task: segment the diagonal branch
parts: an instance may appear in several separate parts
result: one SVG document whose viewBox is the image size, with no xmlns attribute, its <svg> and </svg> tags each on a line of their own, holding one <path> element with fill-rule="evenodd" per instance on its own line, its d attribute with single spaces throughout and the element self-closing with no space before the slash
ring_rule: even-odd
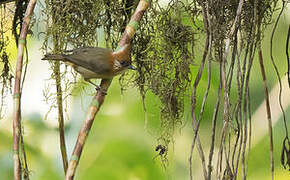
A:
<svg viewBox="0 0 290 180">
<path fill-rule="evenodd" d="M 97 91 L 97 92 L 94 98 L 93 98 L 87 114 L 87 116 L 79 132 L 79 133 L 75 146 L 74 150 L 70 159 L 65 179 L 67 180 L 71 180 L 74 178 L 77 166 L 79 162 L 83 148 L 84 146 L 92 125 L 97 114 L 100 108 L 104 101 L 105 97 L 106 94 L 101 92 L 102 91 Z M 121 40 L 120 40 L 118 49 L 121 48 L 127 44 L 130 44 L 135 34 L 136 30 L 137 30 L 141 19 L 144 13 L 149 6 L 150 0 L 140 0 L 136 10 L 135 11 L 131 18 L 129 23 L 126 27 L 125 32 L 124 32 Z M 102 90 L 106 92 L 108 89 L 110 85 L 112 80 L 110 79 L 102 79 L 100 86 Z"/>
<path fill-rule="evenodd" d="M 87 113 L 87 116 L 79 132 L 79 134 L 74 148 L 73 153 L 70 159 L 67 170 L 65 180 L 69 180 L 73 179 L 75 174 L 78 163 L 84 146 L 89 133 L 92 125 L 94 121 L 95 117 L 104 101 L 105 97 L 105 94 L 98 90 L 95 96 L 92 100 L 91 104 Z M 111 83 L 111 80 L 103 79 L 100 86 L 102 90 L 107 91 Z"/>
<path fill-rule="evenodd" d="M 18 47 L 18 51 L 16 67 L 15 79 L 14 90 L 14 101 L 13 132 L 13 146 L 14 156 L 13 154 L 14 162 L 14 180 L 21 180 L 21 164 L 20 159 L 19 144 L 21 133 L 21 81 L 22 73 L 23 61 L 24 49 L 26 42 L 27 31 L 28 31 L 30 21 L 36 2 L 36 0 L 30 0 L 26 11 L 19 39 Z"/>
</svg>

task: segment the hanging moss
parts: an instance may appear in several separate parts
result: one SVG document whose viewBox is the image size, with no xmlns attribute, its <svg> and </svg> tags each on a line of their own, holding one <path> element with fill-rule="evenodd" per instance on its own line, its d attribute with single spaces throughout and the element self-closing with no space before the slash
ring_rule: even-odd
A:
<svg viewBox="0 0 290 180">
<path fill-rule="evenodd" d="M 5 105 L 6 107 L 5 99 L 8 95 L 12 93 L 12 85 L 13 73 L 11 70 L 11 66 L 10 64 L 11 60 L 7 51 L 7 47 L 9 43 L 11 40 L 8 36 L 7 34 L 11 32 L 11 27 L 7 26 L 7 25 L 10 20 L 11 23 L 12 18 L 8 13 L 5 5 L 0 5 L 0 56 L 0 105 L 0 119 L 4 118 L 3 117 L 3 114 L 5 114 Z"/>
<path fill-rule="evenodd" d="M 141 23 L 139 30 L 136 34 L 133 44 L 132 54 L 134 63 L 135 63 L 139 72 L 132 77 L 126 79 L 121 77 L 121 85 L 126 87 L 128 80 L 135 82 L 145 102 L 146 94 L 149 90 L 158 97 L 161 103 L 160 111 L 161 115 L 161 133 L 158 139 L 159 143 L 166 145 L 170 142 L 176 129 L 180 128 L 183 123 L 182 119 L 184 111 L 184 98 L 188 95 L 191 79 L 192 81 L 190 68 L 193 64 L 194 60 L 194 56 L 195 34 L 198 28 L 191 25 L 195 23 L 192 21 L 198 14 L 199 10 L 192 4 L 187 4 L 180 1 L 170 1 L 167 6 L 161 6 L 158 1 L 153 1 L 150 8 Z M 190 22 L 184 22 L 187 16 Z"/>
<path fill-rule="evenodd" d="M 16 46 L 18 45 L 18 40 L 20 33 L 20 32 L 22 25 L 25 12 L 28 4 L 28 0 L 18 0 L 20 1 L 16 1 L 15 7 L 16 6 L 14 15 L 13 19 L 12 32 L 15 38 Z"/>
</svg>

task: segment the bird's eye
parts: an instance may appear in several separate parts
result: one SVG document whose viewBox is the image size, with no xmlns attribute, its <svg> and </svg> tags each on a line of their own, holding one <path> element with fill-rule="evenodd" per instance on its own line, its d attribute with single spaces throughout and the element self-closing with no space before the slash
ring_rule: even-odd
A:
<svg viewBox="0 0 290 180">
<path fill-rule="evenodd" d="M 124 67 L 128 66 L 130 64 L 126 61 L 123 61 L 119 63 Z"/>
</svg>

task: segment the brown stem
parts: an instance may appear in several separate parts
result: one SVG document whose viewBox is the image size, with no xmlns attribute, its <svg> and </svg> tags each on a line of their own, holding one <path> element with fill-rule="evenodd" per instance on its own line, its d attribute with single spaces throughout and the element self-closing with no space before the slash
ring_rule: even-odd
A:
<svg viewBox="0 0 290 180">
<path fill-rule="evenodd" d="M 276 75 L 278 79 L 279 85 L 279 97 L 278 95 L 280 109 L 281 109 L 283 117 L 283 121 L 286 122 L 286 118 L 284 109 L 282 105 L 282 85 L 280 76 L 279 71 L 274 59 L 273 54 L 273 43 L 274 35 L 276 31 L 276 29 L 278 25 L 278 23 L 285 8 L 287 2 L 283 1 L 281 10 L 280 11 L 276 20 L 271 34 L 270 43 L 270 55 L 271 61 L 275 71 Z M 271 145 L 270 143 L 270 150 L 271 168 L 272 180 L 274 179 L 274 167 L 273 150 L 273 144 Z M 269 129 L 270 138 L 271 140 L 272 123 L 271 125 L 271 132 Z M 270 128 L 270 124 L 269 124 L 269 128 Z"/>
<path fill-rule="evenodd" d="M 210 45 L 209 38 L 208 20 L 207 17 L 206 8 L 202 7 L 204 19 L 203 18 L 204 23 L 204 27 L 206 31 L 206 40 L 204 49 L 203 53 L 203 57 L 201 62 L 197 76 L 196 76 L 192 91 L 191 100 L 191 106 L 192 124 L 194 132 L 194 133 L 191 146 L 189 160 L 189 170 L 190 180 L 194 179 L 193 178 L 192 165 L 193 152 L 196 140 L 197 138 L 198 142 L 198 149 L 202 162 L 204 177 L 204 179 L 207 179 L 207 170 L 204 155 L 199 138 L 198 133 L 201 117 L 197 121 L 195 113 L 196 107 L 196 90 L 199 83 L 201 79 L 204 68 L 204 66 L 206 59 L 208 55 L 209 45 Z M 205 97 L 207 97 L 207 93 L 206 92 Z M 205 100 L 203 100 L 203 105 L 205 102 Z M 200 117 L 202 114 L 201 112 Z"/>
<path fill-rule="evenodd" d="M 62 158 L 63 163 L 64 173 L 66 173 L 68 165 L 67 155 L 65 139 L 64 126 L 63 106 L 63 101 L 61 85 L 60 72 L 60 63 L 59 61 L 55 61 L 54 64 L 54 69 L 56 85 L 57 93 L 57 101 L 58 113 L 58 117 L 59 133 L 60 147 Z"/>
<path fill-rule="evenodd" d="M 250 75 L 254 58 L 254 56 L 256 48 L 256 44 L 252 43 L 251 43 L 250 47 L 250 51 L 248 64 L 246 80 L 245 81 L 244 100 L 243 106 L 244 122 L 244 138 L 242 141 L 243 145 L 242 150 L 242 176 L 244 180 L 246 180 L 247 176 L 247 171 L 246 152 L 246 147 L 248 139 L 249 139 L 248 134 L 248 118 L 247 114 L 249 113 L 248 111 L 248 107 L 250 103 L 248 100 L 249 96 L 249 87 Z M 252 32 L 255 32 L 255 26 L 253 26 Z"/>
<path fill-rule="evenodd" d="M 222 83 L 221 78 L 220 76 L 220 79 L 218 91 L 218 95 L 215 106 L 213 114 L 212 123 L 212 130 L 210 148 L 209 154 L 208 169 L 208 175 L 207 180 L 211 180 L 211 176 L 213 169 L 212 161 L 213 159 L 215 143 L 216 128 L 217 122 L 217 118 L 219 110 L 221 98 Z"/>
<path fill-rule="evenodd" d="M 270 143 L 270 160 L 271 164 L 272 180 L 273 178 L 274 167 L 273 150 L 273 138 L 272 125 L 271 112 L 269 99 L 269 95 L 267 82 L 265 70 L 264 66 L 263 61 L 262 51 L 260 47 L 259 48 L 259 53 L 258 51 L 259 57 L 259 59 L 261 71 L 262 76 L 264 85 L 264 90 L 266 101 L 266 108 L 268 124 L 269 131 Z"/>
<path fill-rule="evenodd" d="M 106 93 L 111 83 L 112 79 L 102 79 L 100 87 L 101 87 L 102 91 L 97 91 L 96 95 L 95 96 L 92 100 L 91 105 L 87 114 L 86 120 L 84 122 L 81 129 L 80 129 L 78 137 L 69 163 L 68 166 L 65 179 L 68 180 L 72 180 L 74 177 L 76 170 L 78 164 L 81 156 L 82 151 L 94 120 L 100 108 L 104 101 L 105 97 L 104 90 Z M 130 44 L 131 40 L 132 40 L 139 25 L 141 19 L 144 13 L 149 6 L 149 0 L 140 0 L 136 10 L 135 11 L 131 18 L 129 23 L 126 27 L 125 31 L 123 34 L 122 38 L 119 43 L 119 48 L 121 48 L 127 44 Z"/>
<path fill-rule="evenodd" d="M 288 80 L 288 85 L 290 89 L 290 59 L 289 52 L 288 48 L 289 49 L 290 33 L 290 25 L 289 23 L 287 37 L 285 48 L 286 46 L 286 52 L 287 62 L 288 68 L 287 72 Z M 288 132 L 287 125 L 286 121 L 284 121 L 285 131 L 286 136 L 288 139 Z"/>
<path fill-rule="evenodd" d="M 26 39 L 27 33 L 29 26 L 30 21 L 36 2 L 36 0 L 30 0 L 26 11 L 19 39 L 18 48 L 18 52 L 16 66 L 15 80 L 14 87 L 14 106 L 13 127 L 13 146 L 14 156 L 13 154 L 14 162 L 14 180 L 20 180 L 21 178 L 21 165 L 19 153 L 19 143 L 21 132 L 21 80 L 22 72 L 23 60 L 24 50 Z"/>
<path fill-rule="evenodd" d="M 222 68 L 222 74 L 221 78 L 222 82 L 222 86 L 224 91 L 224 110 L 223 117 L 224 119 L 223 126 L 222 130 L 220 147 L 218 155 L 217 172 L 218 179 L 220 179 L 220 173 L 222 166 L 222 159 L 224 143 L 225 143 L 226 134 L 228 130 L 228 125 L 230 118 L 230 111 L 229 92 L 229 88 L 227 84 L 226 69 L 227 55 L 228 57 L 231 41 L 233 37 L 234 37 L 237 32 L 238 26 L 240 20 L 242 8 L 244 3 L 244 0 L 240 0 L 239 3 L 236 13 L 235 19 L 230 32 L 229 34 L 229 38 L 226 39 L 225 44 L 225 49 L 223 53 Z"/>
<path fill-rule="evenodd" d="M 64 174 L 66 173 L 68 165 L 68 161 L 67 154 L 65 139 L 64 125 L 63 104 L 63 94 L 61 86 L 61 79 L 60 66 L 60 62 L 58 61 L 54 61 L 52 65 L 53 69 L 53 74 L 54 72 L 53 79 L 55 80 L 56 92 L 57 90 L 56 97 L 58 113 L 58 121 L 59 141 L 59 148 L 60 148 L 63 165 Z M 60 52 L 62 47 L 63 47 L 63 43 L 59 40 L 58 32 L 54 32 L 52 36 L 53 40 L 53 45 L 54 53 L 58 53 Z M 53 11 L 52 16 L 52 22 L 53 24 L 57 24 L 59 20 L 55 15 L 61 13 L 57 11 Z M 66 9 L 70 5 L 71 1 L 70 0 L 66 2 Z M 58 3 L 62 3 L 64 2 L 60 2 Z"/>
</svg>

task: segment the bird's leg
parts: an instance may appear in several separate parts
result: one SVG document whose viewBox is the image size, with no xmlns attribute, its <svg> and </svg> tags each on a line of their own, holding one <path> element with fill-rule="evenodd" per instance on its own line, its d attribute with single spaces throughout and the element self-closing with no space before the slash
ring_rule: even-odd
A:
<svg viewBox="0 0 290 180">
<path fill-rule="evenodd" d="M 101 87 L 97 85 L 96 87 L 96 91 L 100 91 L 103 95 L 107 95 L 107 94 L 106 90 L 102 89 Z"/>
<path fill-rule="evenodd" d="M 93 85 L 97 88 L 101 88 L 96 84 L 94 83 L 89 79 L 84 79 L 84 80 Z"/>
<path fill-rule="evenodd" d="M 104 90 L 98 85 L 94 83 L 89 79 L 83 79 L 86 81 L 91 84 L 95 86 L 97 92 L 98 91 L 102 91 L 100 92 L 104 95 L 107 95 L 107 92 Z"/>
</svg>

